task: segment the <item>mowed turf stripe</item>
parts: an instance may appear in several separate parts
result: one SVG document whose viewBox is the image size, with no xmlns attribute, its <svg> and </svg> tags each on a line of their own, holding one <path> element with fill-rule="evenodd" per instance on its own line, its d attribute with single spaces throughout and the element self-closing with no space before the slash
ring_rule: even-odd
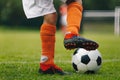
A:
<svg viewBox="0 0 120 80">
<path fill-rule="evenodd" d="M 35 64 L 40 62 L 38 61 L 34 61 L 30 62 L 26 61 L 7 61 L 5 62 L 0 62 L 0 64 Z M 110 62 L 120 62 L 120 59 L 107 59 L 102 61 L 103 63 Z M 58 60 L 60 61 L 56 61 L 54 62 L 61 63 L 71 63 L 71 61 L 66 61 Z"/>
</svg>

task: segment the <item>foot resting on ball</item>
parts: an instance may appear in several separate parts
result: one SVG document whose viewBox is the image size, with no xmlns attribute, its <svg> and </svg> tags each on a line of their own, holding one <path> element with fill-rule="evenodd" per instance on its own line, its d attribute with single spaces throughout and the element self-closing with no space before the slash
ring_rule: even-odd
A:
<svg viewBox="0 0 120 80">
<path fill-rule="evenodd" d="M 72 49 L 79 48 L 83 48 L 87 50 L 94 50 L 98 48 L 99 47 L 98 43 L 94 42 L 94 41 L 83 38 L 75 34 L 69 33 L 65 35 L 64 42 L 64 47 L 67 49 Z"/>
</svg>

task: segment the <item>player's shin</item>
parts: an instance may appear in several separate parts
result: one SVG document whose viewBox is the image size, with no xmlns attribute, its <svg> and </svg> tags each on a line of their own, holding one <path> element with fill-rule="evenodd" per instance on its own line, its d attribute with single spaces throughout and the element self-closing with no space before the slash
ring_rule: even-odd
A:
<svg viewBox="0 0 120 80">
<path fill-rule="evenodd" d="M 40 39 L 41 37 L 42 49 L 42 53 L 41 51 L 42 55 L 41 53 L 41 59 L 40 66 L 42 70 L 47 70 L 50 66 L 54 64 L 54 53 L 55 41 L 55 37 L 56 27 L 54 25 L 46 24 L 45 23 L 41 26 Z"/>
<path fill-rule="evenodd" d="M 75 34 L 78 34 L 79 28 L 80 30 L 80 25 L 82 18 L 82 11 L 83 9 L 82 4 L 81 4 L 78 2 L 73 2 L 68 5 L 67 18 L 67 32 L 71 32 Z"/>
</svg>

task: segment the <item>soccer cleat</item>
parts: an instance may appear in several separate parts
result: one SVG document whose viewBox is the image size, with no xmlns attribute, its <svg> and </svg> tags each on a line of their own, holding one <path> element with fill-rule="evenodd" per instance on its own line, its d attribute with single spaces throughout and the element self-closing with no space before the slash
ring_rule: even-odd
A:
<svg viewBox="0 0 120 80">
<path fill-rule="evenodd" d="M 67 49 L 72 49 L 79 48 L 83 48 L 87 50 L 93 50 L 97 49 L 99 45 L 97 44 L 99 43 L 94 42 L 94 41 L 83 38 L 77 35 L 73 34 L 69 33 L 71 34 L 66 34 L 64 41 L 64 47 Z"/>
<path fill-rule="evenodd" d="M 55 65 L 56 66 L 52 66 L 48 69 L 44 71 L 41 69 L 39 69 L 39 73 L 46 74 L 54 74 L 65 75 L 69 73 L 63 71 L 58 67 Z"/>
</svg>

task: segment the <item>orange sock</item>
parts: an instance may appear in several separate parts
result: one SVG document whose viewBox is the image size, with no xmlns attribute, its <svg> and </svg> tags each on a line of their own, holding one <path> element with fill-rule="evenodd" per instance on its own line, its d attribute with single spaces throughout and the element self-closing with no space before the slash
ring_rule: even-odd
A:
<svg viewBox="0 0 120 80">
<path fill-rule="evenodd" d="M 42 52 L 40 66 L 42 70 L 48 70 L 46 69 L 50 68 L 50 66 L 54 64 L 54 53 L 55 41 L 55 37 L 56 27 L 54 25 L 46 24 L 45 23 L 41 26 L 40 39 L 41 37 L 42 48 Z"/>
<path fill-rule="evenodd" d="M 77 2 L 74 2 L 68 5 L 67 18 L 67 25 L 68 25 L 66 29 L 67 32 L 71 32 L 75 34 L 79 34 L 80 25 L 82 17 L 82 12 L 83 8 L 82 5 Z"/>
</svg>

